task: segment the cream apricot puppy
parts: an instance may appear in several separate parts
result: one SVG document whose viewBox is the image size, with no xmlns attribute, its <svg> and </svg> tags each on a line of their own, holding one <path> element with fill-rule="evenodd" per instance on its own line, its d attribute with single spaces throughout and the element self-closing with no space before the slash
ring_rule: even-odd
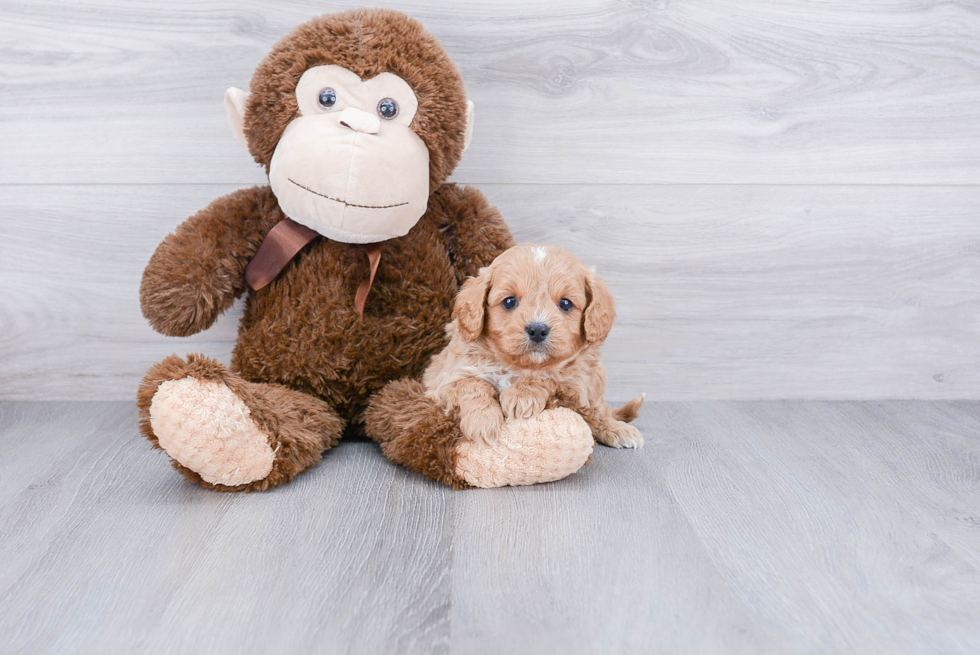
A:
<svg viewBox="0 0 980 655">
<path fill-rule="evenodd" d="M 608 446 L 635 448 L 644 444 L 640 432 L 628 423 L 637 415 L 643 396 L 614 411 L 604 400 L 606 373 L 599 359 L 599 349 L 615 320 L 614 302 L 606 284 L 563 247 L 524 245 L 510 248 L 465 283 L 455 301 L 452 321 L 446 328 L 451 343 L 433 359 L 423 378 L 428 394 L 448 411 L 459 410 L 461 433 L 473 441 L 492 442 L 499 434 L 506 419 L 527 419 L 547 408 L 564 405 L 580 413 L 590 426 L 596 441 Z"/>
</svg>

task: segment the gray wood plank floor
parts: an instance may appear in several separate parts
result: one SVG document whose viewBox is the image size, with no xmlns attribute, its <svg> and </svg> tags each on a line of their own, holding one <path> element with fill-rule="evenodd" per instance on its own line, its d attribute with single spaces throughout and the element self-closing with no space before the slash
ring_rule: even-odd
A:
<svg viewBox="0 0 980 655">
<path fill-rule="evenodd" d="M 226 496 L 188 485 L 136 433 L 131 403 L 0 402 L 0 653 L 210 652 L 491 653 L 691 652 L 696 653 L 977 653 L 980 643 L 980 402 L 651 402 L 639 420 L 648 445 L 636 453 L 599 448 L 594 465 L 561 482 L 529 488 L 452 492 L 387 463 L 372 443 L 344 442 L 292 484 L 268 493 Z"/>
</svg>

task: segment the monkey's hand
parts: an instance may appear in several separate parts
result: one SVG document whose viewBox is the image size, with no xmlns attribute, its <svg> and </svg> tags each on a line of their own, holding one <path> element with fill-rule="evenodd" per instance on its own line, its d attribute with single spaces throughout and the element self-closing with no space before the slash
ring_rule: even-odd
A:
<svg viewBox="0 0 980 655">
<path fill-rule="evenodd" d="M 504 414 L 507 418 L 526 419 L 531 418 L 544 410 L 555 389 L 555 385 L 548 380 L 526 380 L 522 379 L 500 392 L 500 404 Z"/>
<path fill-rule="evenodd" d="M 252 187 L 218 199 L 183 223 L 160 244 L 144 271 L 140 289 L 141 307 L 144 315 L 155 330 L 169 336 L 188 336 L 208 328 L 245 290 L 244 269 L 266 234 L 280 217 L 275 199 L 268 187 Z"/>
</svg>

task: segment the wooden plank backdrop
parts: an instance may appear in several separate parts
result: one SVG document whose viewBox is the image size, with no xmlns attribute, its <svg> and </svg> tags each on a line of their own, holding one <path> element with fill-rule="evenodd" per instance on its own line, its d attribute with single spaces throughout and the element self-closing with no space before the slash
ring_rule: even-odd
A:
<svg viewBox="0 0 980 655">
<path fill-rule="evenodd" d="M 599 267 L 618 295 L 621 319 L 606 348 L 613 398 L 622 400 L 644 390 L 656 398 L 980 398 L 980 3 L 894 0 L 866 4 L 840 1 L 621 2 L 584 0 L 420 2 L 386 2 L 424 21 L 458 63 L 477 109 L 474 141 L 453 179 L 480 187 L 503 212 L 519 240 L 559 243 Z M 141 270 L 158 242 L 183 219 L 217 196 L 265 178 L 232 138 L 224 120 L 222 93 L 227 86 L 246 87 L 253 69 L 275 40 L 309 17 L 359 4 L 342 2 L 277 2 L 64 0 L 0 4 L 0 146 L 0 399 L 129 399 L 143 371 L 168 353 L 202 351 L 227 361 L 240 309 L 233 310 L 212 329 L 191 339 L 168 339 L 152 332 L 140 315 L 137 294 Z"/>
</svg>

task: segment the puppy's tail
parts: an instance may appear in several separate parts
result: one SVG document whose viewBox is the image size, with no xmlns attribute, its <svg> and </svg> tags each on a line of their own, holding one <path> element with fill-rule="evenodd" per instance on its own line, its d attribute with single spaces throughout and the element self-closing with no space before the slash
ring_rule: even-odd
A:
<svg viewBox="0 0 980 655">
<path fill-rule="evenodd" d="M 612 416 L 617 420 L 629 423 L 635 419 L 638 415 L 639 410 L 644 401 L 646 393 L 643 393 L 642 395 L 632 400 L 626 404 L 612 411 Z"/>
</svg>

